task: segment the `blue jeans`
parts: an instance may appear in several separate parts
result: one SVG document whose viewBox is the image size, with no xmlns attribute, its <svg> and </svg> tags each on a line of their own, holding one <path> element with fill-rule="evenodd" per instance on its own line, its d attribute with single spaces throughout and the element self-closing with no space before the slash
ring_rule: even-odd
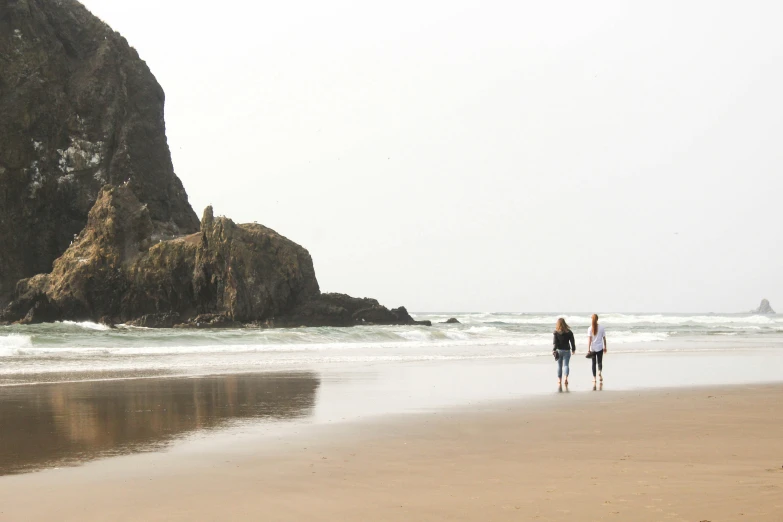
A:
<svg viewBox="0 0 783 522">
<path fill-rule="evenodd" d="M 558 369 L 558 379 L 562 378 L 564 372 L 566 379 L 569 375 L 569 365 L 571 354 L 571 350 L 558 350 L 559 357 L 557 361 Z"/>
</svg>

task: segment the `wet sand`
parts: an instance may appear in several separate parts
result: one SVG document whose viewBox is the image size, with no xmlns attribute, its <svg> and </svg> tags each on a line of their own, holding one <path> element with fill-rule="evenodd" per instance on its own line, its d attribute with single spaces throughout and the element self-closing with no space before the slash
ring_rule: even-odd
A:
<svg viewBox="0 0 783 522">
<path fill-rule="evenodd" d="M 205 446 L 236 445 L 238 438 L 252 438 L 263 447 L 276 437 L 309 430 L 316 426 L 384 418 L 405 413 L 450 411 L 454 408 L 485 406 L 509 399 L 529 402 L 557 394 L 551 356 L 518 360 L 444 361 L 325 367 L 308 371 L 255 373 L 192 377 L 175 376 L 83 381 L 94 376 L 66 374 L 52 376 L 58 381 L 0 387 L 0 476 L 81 464 L 99 459 L 144 452 L 185 451 L 197 443 Z M 662 388 L 781 382 L 782 350 L 734 351 L 632 354 L 612 354 L 606 360 L 607 392 Z M 571 395 L 578 395 L 592 390 L 589 362 L 580 356 L 572 360 Z"/>
<path fill-rule="evenodd" d="M 711 521 L 736 520 L 783 521 L 783 426 L 783 384 L 630 391 L 574 392 L 496 402 L 479 407 L 445 408 L 424 413 L 393 415 L 332 425 L 322 424 L 264 438 L 252 430 L 199 439 L 169 450 L 101 460 L 77 467 L 0 478 L 0 520 L 560 520 Z"/>
<path fill-rule="evenodd" d="M 143 452 L 160 451 L 195 434 L 205 435 L 245 423 L 281 425 L 307 418 L 312 414 L 320 379 L 312 372 L 291 373 L 230 375 L 198 378 L 139 379 L 12 386 L 0 388 L 0 476 L 56 467 L 79 465 L 97 459 Z"/>
</svg>

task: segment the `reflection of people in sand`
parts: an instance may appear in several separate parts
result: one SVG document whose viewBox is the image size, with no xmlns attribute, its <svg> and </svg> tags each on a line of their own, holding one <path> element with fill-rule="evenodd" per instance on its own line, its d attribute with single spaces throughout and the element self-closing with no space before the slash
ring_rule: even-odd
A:
<svg viewBox="0 0 783 522">
<path fill-rule="evenodd" d="M 569 367 L 570 356 L 576 351 L 574 336 L 572 332 L 563 318 L 559 318 L 557 322 L 553 338 L 553 349 L 557 351 L 557 362 L 558 368 L 557 372 L 558 378 L 558 384 L 561 384 L 561 378 L 565 377 L 564 382 L 566 386 L 568 385 Z"/>
<path fill-rule="evenodd" d="M 588 348 L 592 361 L 593 384 L 596 382 L 596 366 L 598 371 L 597 376 L 600 381 L 603 382 L 602 371 L 602 366 L 603 356 L 607 351 L 607 346 L 604 327 L 598 324 L 598 315 L 592 314 L 592 323 L 588 330 Z"/>
</svg>

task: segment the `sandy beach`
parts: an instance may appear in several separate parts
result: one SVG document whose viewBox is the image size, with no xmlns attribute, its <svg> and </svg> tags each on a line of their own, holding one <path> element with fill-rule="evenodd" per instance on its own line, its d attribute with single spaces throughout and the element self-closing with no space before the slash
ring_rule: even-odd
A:
<svg viewBox="0 0 783 522">
<path fill-rule="evenodd" d="M 0 478 L 0 520 L 555 520 L 717 521 L 732 520 L 780 521 L 783 517 L 783 410 L 779 405 L 783 384 L 628 391 L 575 392 L 414 414 L 396 415 L 334 425 L 322 425 L 262 439 L 252 433 L 200 439 L 175 451 L 160 451 L 101 460 L 80 466 Z"/>
<path fill-rule="evenodd" d="M 783 2 L 394 2 L 220 2 L 97 0 L 0 0 L 0 522 L 193 522 L 581 521 L 783 522 L 783 293 L 780 194 L 783 189 L 783 75 L 775 65 L 783 54 Z"/>
</svg>

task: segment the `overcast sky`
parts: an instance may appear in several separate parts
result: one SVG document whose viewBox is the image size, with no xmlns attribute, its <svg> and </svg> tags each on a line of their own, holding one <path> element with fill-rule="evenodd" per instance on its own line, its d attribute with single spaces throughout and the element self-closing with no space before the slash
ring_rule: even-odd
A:
<svg viewBox="0 0 783 522">
<path fill-rule="evenodd" d="M 764 297 L 783 310 L 781 215 L 783 187 L 783 3 L 778 1 L 591 1 L 302 1 L 84 0 L 86 6 L 129 40 L 149 65 L 167 94 L 166 123 L 175 167 L 199 216 L 207 204 L 238 222 L 261 222 L 309 249 L 322 289 L 378 298 L 384 304 L 420 311 L 745 311 Z"/>
</svg>

